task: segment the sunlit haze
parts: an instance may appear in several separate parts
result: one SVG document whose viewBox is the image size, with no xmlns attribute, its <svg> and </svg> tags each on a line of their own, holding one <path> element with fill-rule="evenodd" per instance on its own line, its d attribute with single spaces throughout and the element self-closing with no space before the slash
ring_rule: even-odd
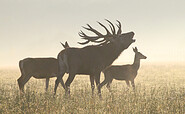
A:
<svg viewBox="0 0 185 114">
<path fill-rule="evenodd" d="M 128 49 L 124 51 L 114 64 L 119 64 L 132 63 L 134 58 L 134 53 L 131 48 L 137 46 L 140 52 L 147 56 L 147 59 L 142 61 L 143 63 L 162 62 L 185 62 L 185 0 L 100 0 L 30 0 L 0 0 L 0 67 L 18 66 L 19 60 L 29 57 L 56 57 L 57 55 L 63 48 L 60 43 L 67 41 L 71 47 L 84 47 L 76 42 L 83 41 L 77 33 L 81 30 L 86 31 L 81 27 L 86 25 L 88 23 L 98 30 L 105 33 L 104 29 L 97 24 L 98 20 L 108 27 L 107 22 L 103 19 L 108 19 L 115 24 L 118 19 L 122 24 L 122 31 L 127 32 L 134 31 L 135 33 L 134 39 L 137 41 L 131 45 Z"/>
</svg>

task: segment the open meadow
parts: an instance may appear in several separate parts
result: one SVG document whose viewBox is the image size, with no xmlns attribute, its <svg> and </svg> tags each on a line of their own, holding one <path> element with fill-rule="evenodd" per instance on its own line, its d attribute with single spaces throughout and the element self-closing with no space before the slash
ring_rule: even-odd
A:
<svg viewBox="0 0 185 114">
<path fill-rule="evenodd" d="M 139 114 L 147 113 L 154 114 L 154 113 L 177 114 L 185 114 L 185 65 L 175 64 L 164 65 L 156 64 L 142 64 L 135 81 L 136 85 L 136 89 L 134 92 L 131 87 L 128 91 L 125 81 L 119 81 L 113 80 L 113 83 L 111 85 L 113 92 L 110 94 L 105 85 L 102 89 L 102 95 L 103 99 L 99 100 L 96 89 L 95 94 L 94 99 L 91 95 L 91 89 L 90 85 L 89 76 L 76 76 L 73 83 L 71 85 L 71 97 L 67 99 L 64 95 L 65 91 L 60 84 L 57 91 L 57 95 L 53 98 L 53 93 L 55 78 L 50 79 L 49 89 L 48 92 L 45 92 L 45 79 L 37 79 L 31 78 L 25 86 L 25 96 L 20 96 L 18 87 L 17 80 L 20 75 L 19 69 L 8 69 L 0 68 L 0 113 L 8 113 L 12 114 L 17 113 L 31 113 L 29 114 L 38 113 L 81 113 L 85 114 L 90 113 L 128 113 L 126 114 L 141 113 Z M 103 73 L 101 77 L 101 83 L 104 78 Z M 67 74 L 64 78 L 64 82 L 66 80 Z"/>
</svg>

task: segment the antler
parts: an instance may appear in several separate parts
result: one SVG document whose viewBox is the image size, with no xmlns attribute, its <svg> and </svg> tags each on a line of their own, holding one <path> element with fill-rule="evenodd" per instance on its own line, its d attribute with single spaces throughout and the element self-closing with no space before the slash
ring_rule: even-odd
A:
<svg viewBox="0 0 185 114">
<path fill-rule="evenodd" d="M 82 27 L 88 30 L 93 32 L 99 36 L 89 36 L 87 35 L 82 31 L 79 32 L 79 36 L 83 38 L 82 39 L 88 40 L 87 41 L 82 43 L 78 42 L 78 43 L 83 45 L 89 43 L 91 41 L 92 42 L 99 43 L 105 41 L 105 39 L 99 41 L 95 41 L 99 39 L 99 38 L 103 38 L 103 35 L 91 27 L 89 26 L 91 25 L 87 25 L 91 28 Z"/>
<path fill-rule="evenodd" d="M 108 26 L 111 28 L 112 34 L 115 35 L 115 28 L 113 24 L 107 19 L 104 19 L 111 24 Z M 112 26 L 110 26 L 110 25 L 111 25 Z"/>
<path fill-rule="evenodd" d="M 107 28 L 106 27 L 106 26 L 99 22 L 96 22 L 105 29 L 107 33 L 105 34 L 107 35 L 104 35 L 96 30 L 88 24 L 87 25 L 88 27 L 81 26 L 83 27 L 83 28 L 96 34 L 98 36 L 89 36 L 87 35 L 82 31 L 79 32 L 79 36 L 83 38 L 82 39 L 88 40 L 87 41 L 80 43 L 79 41 L 78 43 L 83 45 L 88 43 L 90 42 L 99 43 L 103 43 L 101 42 L 106 43 L 111 40 L 109 39 L 112 38 L 116 35 L 121 34 L 121 23 L 118 21 L 117 20 L 118 24 L 117 26 L 119 29 L 117 33 L 117 34 L 115 33 L 116 31 L 114 26 L 109 20 L 105 19 L 110 25 L 109 25 L 111 29 L 112 35 Z M 101 38 L 103 38 L 102 40 L 98 40 Z"/>
<path fill-rule="evenodd" d="M 107 33 L 108 34 L 104 36 L 112 36 L 112 35 L 109 31 L 102 23 L 98 22 L 98 24 L 100 24 L 106 31 Z"/>
<path fill-rule="evenodd" d="M 120 21 L 116 20 L 118 23 L 119 24 L 116 24 L 118 28 L 117 35 L 121 34 L 122 30 L 121 29 L 121 25 Z"/>
<path fill-rule="evenodd" d="M 88 30 L 93 32 L 100 37 L 101 37 L 105 36 L 93 28 L 88 24 L 86 25 L 90 28 L 84 27 L 82 27 Z"/>
</svg>

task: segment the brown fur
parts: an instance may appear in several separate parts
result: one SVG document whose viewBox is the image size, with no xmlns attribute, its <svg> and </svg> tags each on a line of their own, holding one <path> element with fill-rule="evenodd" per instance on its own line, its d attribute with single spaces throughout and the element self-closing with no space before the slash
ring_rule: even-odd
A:
<svg viewBox="0 0 185 114">
<path fill-rule="evenodd" d="M 113 79 L 120 80 L 125 80 L 128 86 L 130 86 L 130 83 L 129 82 L 130 80 L 133 87 L 134 89 L 135 87 L 134 80 L 137 75 L 137 71 L 139 70 L 140 64 L 140 59 L 146 59 L 146 56 L 145 56 L 139 52 L 138 52 L 137 48 L 133 49 L 134 53 L 135 51 L 135 56 L 134 63 L 130 65 L 123 65 L 119 66 L 117 65 L 113 65 L 107 68 L 103 71 L 105 77 L 104 81 L 100 84 L 100 88 L 106 84 L 107 84 L 107 87 L 110 91 L 110 85 Z"/>
<path fill-rule="evenodd" d="M 125 33 L 120 35 L 116 37 L 113 37 L 111 41 L 107 44 L 101 45 L 95 45 L 87 46 L 83 48 L 68 48 L 64 50 L 63 50 L 59 53 L 57 58 L 59 61 L 59 70 L 56 82 L 55 83 L 55 88 L 54 90 L 56 95 L 56 91 L 59 83 L 63 76 L 66 71 L 66 66 L 64 62 L 63 62 L 65 57 L 67 57 L 67 61 L 69 68 L 69 76 L 65 84 L 66 88 L 66 91 L 69 95 L 70 91 L 70 88 L 69 90 L 70 85 L 74 78 L 76 74 L 83 74 L 90 75 L 91 86 L 92 88 L 92 94 L 94 90 L 94 78 L 96 83 L 96 84 L 98 87 L 98 92 L 101 98 L 101 91 L 98 85 L 100 84 L 100 74 L 103 69 L 112 64 L 115 59 L 120 55 L 122 51 L 128 48 L 135 40 L 132 39 L 134 35 L 133 31 L 128 33 Z"/>
<path fill-rule="evenodd" d="M 55 77 L 57 76 L 58 68 L 58 60 L 54 58 L 26 58 L 24 59 L 19 61 L 19 67 L 21 72 L 21 76 L 20 77 L 17 81 L 18 81 L 19 89 L 22 91 L 24 91 L 24 86 L 29 80 L 32 76 L 37 79 L 46 79 L 46 91 L 47 91 L 49 83 L 49 79 L 53 77 Z M 61 43 L 64 48 L 68 48 L 69 46 L 67 42 L 64 43 L 66 44 Z M 64 86 L 63 79 L 62 81 L 61 79 L 61 85 L 62 83 L 64 88 Z"/>
</svg>

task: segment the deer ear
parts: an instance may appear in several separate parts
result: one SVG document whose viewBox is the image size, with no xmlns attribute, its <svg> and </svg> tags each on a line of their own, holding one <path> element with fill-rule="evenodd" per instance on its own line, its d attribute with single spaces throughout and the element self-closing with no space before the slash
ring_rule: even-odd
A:
<svg viewBox="0 0 185 114">
<path fill-rule="evenodd" d="M 65 48 L 65 45 L 61 42 L 60 42 L 63 47 Z"/>
<path fill-rule="evenodd" d="M 135 52 L 135 48 L 133 48 L 134 53 Z"/>
<path fill-rule="evenodd" d="M 69 47 L 68 42 L 67 44 L 67 40 L 65 43 L 65 47 Z"/>
<path fill-rule="evenodd" d="M 135 51 L 138 52 L 137 46 L 136 48 L 135 46 Z"/>
</svg>

